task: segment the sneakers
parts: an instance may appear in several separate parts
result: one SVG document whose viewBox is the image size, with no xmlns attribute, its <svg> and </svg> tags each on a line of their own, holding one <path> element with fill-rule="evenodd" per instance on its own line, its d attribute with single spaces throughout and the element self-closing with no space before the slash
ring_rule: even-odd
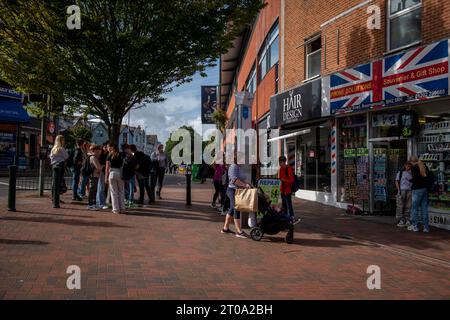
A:
<svg viewBox="0 0 450 320">
<path fill-rule="evenodd" d="M 88 210 L 93 211 L 97 211 L 100 209 L 95 205 L 90 205 L 89 207 L 88 205 Z"/>
<path fill-rule="evenodd" d="M 397 225 L 397 227 L 405 227 L 406 225 L 404 221 L 402 219 Z"/>
<path fill-rule="evenodd" d="M 424 228 L 423 231 L 425 233 L 429 233 L 430 232 L 429 228 Z"/>
<path fill-rule="evenodd" d="M 78 198 L 72 198 L 72 201 L 79 201 L 80 202 L 84 200 L 80 197 L 76 197 Z"/>
<path fill-rule="evenodd" d="M 408 228 L 408 231 L 418 232 L 419 230 L 417 226 L 410 225 Z"/>
<path fill-rule="evenodd" d="M 248 238 L 248 235 L 243 231 L 239 232 L 241 233 L 236 233 L 236 237 L 239 238 Z"/>
<path fill-rule="evenodd" d="M 216 204 L 214 203 L 212 203 L 211 206 L 211 208 L 216 208 Z"/>
<path fill-rule="evenodd" d="M 100 209 L 105 210 L 109 209 L 109 206 L 106 205 L 104 206 Z"/>
<path fill-rule="evenodd" d="M 292 220 L 292 224 L 295 225 L 301 222 L 301 218 L 295 218 L 297 219 L 293 218 Z"/>
<path fill-rule="evenodd" d="M 223 229 L 222 228 L 221 233 L 226 234 L 234 234 L 234 232 L 228 229 Z"/>
</svg>

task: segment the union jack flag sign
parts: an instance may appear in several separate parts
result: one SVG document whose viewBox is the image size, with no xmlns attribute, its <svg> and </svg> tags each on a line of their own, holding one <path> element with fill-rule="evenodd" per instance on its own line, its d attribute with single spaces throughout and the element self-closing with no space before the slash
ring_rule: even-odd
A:
<svg viewBox="0 0 450 320">
<path fill-rule="evenodd" d="M 449 92 L 449 40 L 444 40 L 433 44 L 397 54 L 373 62 L 335 73 L 329 77 L 329 98 L 331 113 L 350 112 L 359 109 L 382 105 L 386 106 L 410 100 L 421 100 L 441 96 L 447 96 Z"/>
</svg>

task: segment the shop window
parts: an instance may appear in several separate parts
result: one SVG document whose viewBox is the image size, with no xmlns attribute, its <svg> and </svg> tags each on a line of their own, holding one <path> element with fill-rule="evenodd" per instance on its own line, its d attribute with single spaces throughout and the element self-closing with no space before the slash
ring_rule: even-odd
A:
<svg viewBox="0 0 450 320">
<path fill-rule="evenodd" d="M 338 165 L 338 201 L 345 202 L 363 204 L 368 204 L 369 196 L 369 154 L 367 142 L 367 119 L 365 115 L 358 115 L 338 119 L 339 131 L 338 144 L 339 142 Z"/>
<path fill-rule="evenodd" d="M 320 36 L 310 41 L 306 46 L 306 79 L 310 79 L 320 75 L 321 71 L 321 38 Z"/>
<path fill-rule="evenodd" d="M 421 0 L 389 0 L 388 19 L 388 50 L 394 50 L 418 43 L 421 41 Z"/>
<path fill-rule="evenodd" d="M 261 47 L 259 54 L 258 53 L 259 61 L 258 65 L 259 67 L 259 79 L 262 80 L 270 69 L 276 64 L 278 63 L 279 59 L 279 32 L 278 21 L 269 32 Z"/>
<path fill-rule="evenodd" d="M 417 139 L 417 153 L 420 159 L 426 164 L 428 168 L 434 175 L 436 183 L 429 195 L 430 206 L 435 212 L 442 213 L 450 213 L 450 114 L 444 114 L 441 116 L 436 115 L 420 117 L 420 130 Z M 439 216 L 432 216 L 430 223 L 439 223 L 439 221 L 433 221 Z"/>
<path fill-rule="evenodd" d="M 301 189 L 306 190 L 325 192 L 331 192 L 331 166 L 330 133 L 330 127 L 327 122 L 324 124 L 309 128 L 309 133 L 297 137 L 297 145 L 295 158 L 296 166 L 296 174 L 299 176 L 301 184 Z"/>
<path fill-rule="evenodd" d="M 400 135 L 399 130 L 399 125 L 398 121 L 399 113 L 390 112 L 392 113 L 383 113 L 373 114 L 371 118 L 371 137 L 376 138 L 393 137 L 397 137 Z"/>
</svg>

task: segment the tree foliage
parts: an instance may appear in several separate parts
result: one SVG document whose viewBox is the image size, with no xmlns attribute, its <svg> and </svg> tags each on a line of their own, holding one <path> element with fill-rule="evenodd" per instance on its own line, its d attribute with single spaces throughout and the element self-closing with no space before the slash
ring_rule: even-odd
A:
<svg viewBox="0 0 450 320">
<path fill-rule="evenodd" d="M 67 18 L 66 9 L 74 1 L 54 0 L 0 0 L 0 76 L 16 87 L 27 92 L 45 93 L 65 100 L 66 105 L 80 112 L 97 116 L 108 126 L 111 140 L 118 140 L 122 118 L 131 108 L 162 101 L 165 94 L 175 87 L 191 80 L 193 75 L 198 72 L 204 75 L 205 68 L 213 65 L 219 56 L 232 46 L 232 41 L 255 17 L 264 4 L 262 0 L 172 0 L 168 1 L 154 0 L 92 0 L 76 1 L 81 9 L 81 30 L 69 30 L 66 25 Z"/>
<path fill-rule="evenodd" d="M 63 131 L 62 133 L 65 139 L 65 143 L 67 148 L 72 150 L 75 146 L 77 140 L 80 139 L 90 142 L 92 138 L 92 133 L 90 129 L 80 124 Z"/>
<path fill-rule="evenodd" d="M 219 107 L 220 108 L 216 108 L 212 115 L 212 118 L 216 125 L 217 129 L 219 129 L 222 133 L 225 131 L 226 123 L 228 119 L 226 113 L 223 109 Z"/>
</svg>

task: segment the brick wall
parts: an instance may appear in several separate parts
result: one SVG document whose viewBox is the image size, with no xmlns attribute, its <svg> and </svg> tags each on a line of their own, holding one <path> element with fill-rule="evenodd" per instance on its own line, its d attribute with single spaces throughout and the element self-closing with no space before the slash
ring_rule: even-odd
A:
<svg viewBox="0 0 450 320">
<path fill-rule="evenodd" d="M 285 39 L 284 90 L 291 88 L 305 81 L 305 51 L 304 40 L 315 34 L 322 33 L 322 53 L 321 74 L 326 75 L 353 66 L 383 57 L 387 51 L 386 28 L 387 0 L 374 0 L 370 3 L 322 27 L 321 24 L 335 17 L 341 13 L 363 2 L 363 0 L 339 0 L 335 1 L 323 0 L 285 0 Z M 422 0 L 422 44 L 428 44 L 444 38 L 450 38 L 450 1 L 430 0 Z M 370 16 L 366 10 L 371 5 L 378 5 L 381 10 L 381 29 L 368 30 L 367 25 L 367 20 Z"/>
<path fill-rule="evenodd" d="M 261 11 L 253 28 L 251 36 L 247 44 L 247 48 L 244 48 L 244 55 L 237 72 L 237 89 L 240 91 L 245 89 L 246 82 L 250 74 L 253 65 L 256 64 L 258 53 L 267 35 L 271 28 L 278 19 L 280 10 L 280 0 L 266 0 L 267 6 Z M 254 98 L 252 105 L 252 115 L 254 122 L 263 115 L 270 110 L 269 101 L 270 96 L 275 93 L 275 77 L 274 66 L 265 77 L 258 83 Z M 233 111 L 235 104 L 234 92 L 233 91 L 227 110 L 227 116 L 230 117 Z"/>
</svg>

